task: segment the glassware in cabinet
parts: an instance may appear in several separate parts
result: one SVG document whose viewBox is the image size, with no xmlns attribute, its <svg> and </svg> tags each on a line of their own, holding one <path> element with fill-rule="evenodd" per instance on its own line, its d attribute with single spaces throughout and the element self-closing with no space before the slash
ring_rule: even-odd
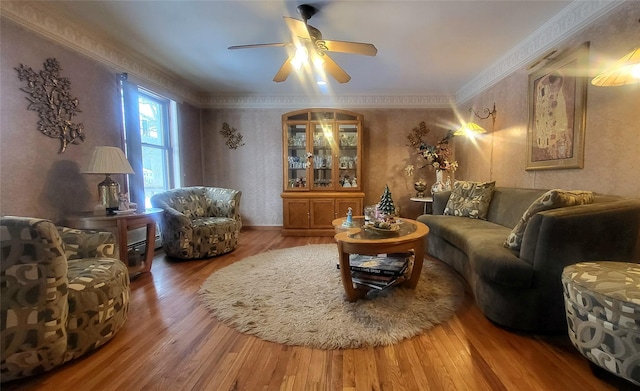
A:
<svg viewBox="0 0 640 391">
<path fill-rule="evenodd" d="M 335 144 L 333 132 L 333 125 L 323 122 L 312 124 L 313 134 L 313 154 L 312 158 L 313 162 L 312 167 L 313 184 L 312 188 L 315 190 L 323 190 L 333 188 L 333 168 L 334 164 L 333 157 L 333 145 Z"/>
<path fill-rule="evenodd" d="M 287 124 L 286 139 L 287 160 L 285 164 L 286 189 L 306 189 L 308 186 L 308 174 L 309 158 L 307 152 L 307 127 L 306 123 L 293 123 Z"/>
<path fill-rule="evenodd" d="M 359 166 L 358 155 L 360 147 L 359 123 L 340 123 L 338 126 L 338 140 L 337 145 L 338 155 L 339 179 L 339 186 L 342 188 L 359 188 L 358 181 Z"/>
</svg>

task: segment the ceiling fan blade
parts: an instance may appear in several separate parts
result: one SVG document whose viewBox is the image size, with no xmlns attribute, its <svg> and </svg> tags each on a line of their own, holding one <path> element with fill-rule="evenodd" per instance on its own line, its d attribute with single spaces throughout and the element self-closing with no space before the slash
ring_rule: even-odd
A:
<svg viewBox="0 0 640 391">
<path fill-rule="evenodd" d="M 326 40 L 318 40 L 316 43 L 319 49 L 333 52 L 337 52 L 357 54 L 371 56 L 375 56 L 377 53 L 377 48 L 373 44 L 365 43 L 344 41 Z"/>
<path fill-rule="evenodd" d="M 350 81 L 351 77 L 332 59 L 325 53 L 323 56 L 324 62 L 324 67 L 327 73 L 331 74 L 338 82 L 342 83 L 346 83 Z"/>
<path fill-rule="evenodd" d="M 303 21 L 293 18 L 284 16 L 283 18 L 288 27 L 294 36 L 306 40 L 311 40 L 311 38 L 307 26 Z"/>
<path fill-rule="evenodd" d="M 274 77 L 273 81 L 276 82 L 284 82 L 287 78 L 291 72 L 293 67 L 291 63 L 291 59 L 292 60 L 294 56 L 292 55 L 285 61 L 277 73 Z"/>
<path fill-rule="evenodd" d="M 257 44 L 241 45 L 231 46 L 227 48 L 233 50 L 238 49 L 259 48 L 268 47 L 282 47 L 288 45 L 285 43 L 266 43 L 264 44 Z"/>
</svg>

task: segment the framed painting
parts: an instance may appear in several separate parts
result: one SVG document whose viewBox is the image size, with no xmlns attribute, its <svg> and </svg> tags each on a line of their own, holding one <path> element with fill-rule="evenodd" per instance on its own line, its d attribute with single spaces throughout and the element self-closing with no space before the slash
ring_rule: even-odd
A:
<svg viewBox="0 0 640 391">
<path fill-rule="evenodd" d="M 526 170 L 537 170 L 583 168 L 584 160 L 584 143 L 586 112 L 586 100 L 588 80 L 589 43 L 587 42 L 570 52 L 547 63 L 529 74 L 528 96 L 529 100 L 529 117 L 527 135 L 527 155 Z"/>
</svg>

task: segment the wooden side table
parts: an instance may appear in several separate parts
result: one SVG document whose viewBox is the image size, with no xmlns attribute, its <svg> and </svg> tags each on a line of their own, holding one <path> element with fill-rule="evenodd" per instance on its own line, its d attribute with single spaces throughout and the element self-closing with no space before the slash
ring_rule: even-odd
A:
<svg viewBox="0 0 640 391">
<path fill-rule="evenodd" d="M 146 233 L 145 254 L 142 267 L 138 270 L 134 270 L 129 277 L 134 277 L 141 273 L 150 271 L 154 255 L 155 234 L 156 228 L 156 221 L 160 216 L 162 209 L 156 208 L 153 208 L 129 214 L 103 215 L 95 215 L 91 213 L 85 213 L 74 215 L 67 217 L 65 223 L 68 227 L 80 229 L 115 231 L 119 250 L 119 257 L 121 261 L 128 265 L 128 258 L 127 233 L 131 230 L 146 227 Z"/>
<path fill-rule="evenodd" d="M 433 197 L 421 197 L 423 198 L 415 197 L 411 197 L 410 200 L 416 202 L 420 202 L 424 203 L 424 214 L 432 214 L 432 211 Z"/>
</svg>

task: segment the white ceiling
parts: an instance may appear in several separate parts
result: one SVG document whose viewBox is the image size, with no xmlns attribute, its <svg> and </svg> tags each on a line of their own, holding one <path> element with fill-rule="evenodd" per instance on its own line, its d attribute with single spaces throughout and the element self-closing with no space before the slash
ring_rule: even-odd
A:
<svg viewBox="0 0 640 391">
<path fill-rule="evenodd" d="M 332 52 L 331 57 L 351 75 L 351 82 L 342 85 L 330 78 L 329 90 L 336 95 L 453 95 L 569 5 L 570 1 L 517 0 L 504 1 L 308 1 L 320 10 L 308 22 L 321 31 L 325 39 L 374 43 L 378 50 L 377 56 L 371 57 Z M 52 1 L 39 4 L 121 48 L 133 50 L 185 83 L 199 93 L 218 95 L 297 95 L 310 86 L 292 74 L 284 83 L 276 83 L 271 80 L 287 56 L 286 49 L 282 47 L 236 50 L 228 50 L 228 46 L 258 43 L 285 42 L 290 40 L 283 16 L 300 17 L 295 7 L 304 1 Z"/>
</svg>

